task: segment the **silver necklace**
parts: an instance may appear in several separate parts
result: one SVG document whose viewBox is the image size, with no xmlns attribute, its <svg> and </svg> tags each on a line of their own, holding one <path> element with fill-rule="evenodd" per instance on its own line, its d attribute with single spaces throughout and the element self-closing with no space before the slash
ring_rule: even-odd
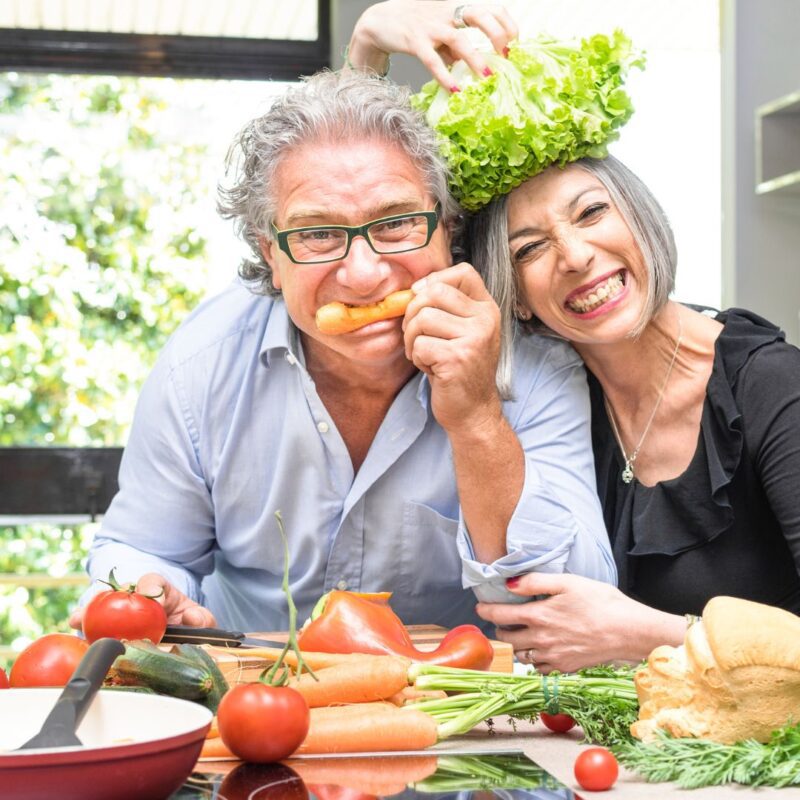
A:
<svg viewBox="0 0 800 800">
<path fill-rule="evenodd" d="M 682 319 L 678 312 L 678 335 L 674 351 L 662 385 L 654 406 L 643 432 L 635 449 L 628 455 L 625 450 L 613 410 L 604 393 L 604 403 L 611 426 L 625 463 L 621 476 L 623 482 L 627 484 L 631 483 L 635 476 L 634 467 L 636 459 L 648 434 L 662 400 L 675 362 L 682 342 Z"/>
</svg>

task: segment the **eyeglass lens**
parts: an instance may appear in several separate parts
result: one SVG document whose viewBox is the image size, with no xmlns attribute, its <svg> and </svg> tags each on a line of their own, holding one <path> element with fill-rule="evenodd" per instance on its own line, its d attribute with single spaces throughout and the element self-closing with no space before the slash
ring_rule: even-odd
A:
<svg viewBox="0 0 800 800">
<path fill-rule="evenodd" d="M 376 221 L 367 228 L 367 236 L 373 248 L 380 253 L 400 252 L 423 247 L 428 239 L 428 220 L 425 216 L 408 215 L 410 216 L 383 221 Z M 322 258 L 333 259 L 343 256 L 347 249 L 348 231 L 336 228 L 319 227 L 289 233 L 287 241 L 293 257 L 299 261 L 313 260 Z"/>
</svg>

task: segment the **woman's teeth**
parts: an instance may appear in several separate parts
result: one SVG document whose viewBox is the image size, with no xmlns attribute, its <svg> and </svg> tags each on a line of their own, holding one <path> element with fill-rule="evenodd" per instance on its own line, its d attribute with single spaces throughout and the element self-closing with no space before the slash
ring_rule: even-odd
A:
<svg viewBox="0 0 800 800">
<path fill-rule="evenodd" d="M 624 287 L 622 272 L 619 272 L 609 278 L 605 281 L 592 287 L 590 291 L 581 296 L 573 298 L 567 302 L 567 307 L 572 311 L 583 314 L 591 312 L 620 294 Z"/>
</svg>

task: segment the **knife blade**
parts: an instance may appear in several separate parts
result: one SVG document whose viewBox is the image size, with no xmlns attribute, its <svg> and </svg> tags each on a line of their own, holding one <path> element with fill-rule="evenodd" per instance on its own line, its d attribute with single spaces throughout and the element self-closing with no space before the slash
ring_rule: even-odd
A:
<svg viewBox="0 0 800 800">
<path fill-rule="evenodd" d="M 168 643 L 210 644 L 221 647 L 268 647 L 281 649 L 286 645 L 285 641 L 249 637 L 245 633 L 218 628 L 204 628 L 180 625 L 168 625 L 160 642 Z"/>
</svg>

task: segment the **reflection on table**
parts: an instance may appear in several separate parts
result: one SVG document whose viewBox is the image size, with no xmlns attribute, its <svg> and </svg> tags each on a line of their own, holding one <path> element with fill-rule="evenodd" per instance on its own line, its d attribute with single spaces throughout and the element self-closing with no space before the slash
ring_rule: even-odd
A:
<svg viewBox="0 0 800 800">
<path fill-rule="evenodd" d="M 293 759 L 285 763 L 269 765 L 237 764 L 228 772 L 195 773 L 170 800 L 339 800 L 373 800 L 390 796 L 399 800 L 558 800 L 575 800 L 576 795 L 526 756 L 517 752 L 476 755 L 422 755 Z"/>
</svg>

